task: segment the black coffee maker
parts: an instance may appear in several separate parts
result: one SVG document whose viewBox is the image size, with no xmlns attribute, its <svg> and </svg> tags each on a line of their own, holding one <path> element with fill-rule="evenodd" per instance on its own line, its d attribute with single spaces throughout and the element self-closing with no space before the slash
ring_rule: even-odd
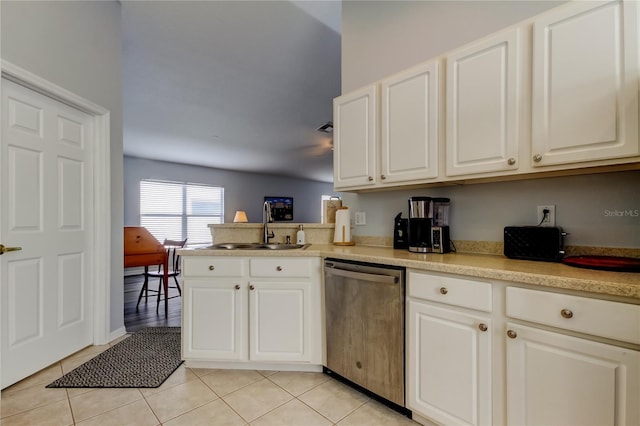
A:
<svg viewBox="0 0 640 426">
<path fill-rule="evenodd" d="M 409 208 L 408 231 L 408 249 L 410 252 L 423 253 L 429 253 L 433 252 L 446 253 L 450 252 L 449 225 L 449 213 L 450 199 L 446 198 L 416 197 L 412 197 L 408 199 Z"/>
</svg>

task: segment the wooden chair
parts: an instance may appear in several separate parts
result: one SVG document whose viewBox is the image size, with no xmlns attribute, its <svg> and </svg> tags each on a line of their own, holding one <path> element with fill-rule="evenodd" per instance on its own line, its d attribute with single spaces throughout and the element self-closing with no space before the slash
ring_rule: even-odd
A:
<svg viewBox="0 0 640 426">
<path fill-rule="evenodd" d="M 157 293 L 157 306 L 156 311 L 158 312 L 162 294 L 164 277 L 164 272 L 160 264 L 157 269 L 158 270 L 149 271 L 149 267 L 145 265 L 144 280 L 143 285 L 141 289 L 136 307 L 136 312 L 144 293 L 146 305 L 148 299 L 148 293 L 149 291 Z M 177 253 L 178 249 L 183 248 L 186 244 L 187 239 L 182 241 L 165 239 L 163 244 L 167 251 L 169 258 L 169 269 L 167 275 L 169 277 L 173 277 L 176 286 L 168 286 L 168 288 L 176 288 L 178 291 L 178 296 L 168 297 L 171 298 L 181 296 L 181 288 L 177 278 L 181 272 L 180 257 Z M 158 290 L 149 289 L 149 278 L 158 278 Z M 167 298 L 168 294 L 164 296 Z"/>
</svg>

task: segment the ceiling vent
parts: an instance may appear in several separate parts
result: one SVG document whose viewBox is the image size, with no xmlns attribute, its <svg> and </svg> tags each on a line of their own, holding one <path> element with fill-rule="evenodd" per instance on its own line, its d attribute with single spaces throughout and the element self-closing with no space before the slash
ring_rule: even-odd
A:
<svg viewBox="0 0 640 426">
<path fill-rule="evenodd" d="M 329 134 L 333 132 L 333 123 L 331 122 L 327 122 L 318 128 L 316 130 L 320 132 Z"/>
</svg>

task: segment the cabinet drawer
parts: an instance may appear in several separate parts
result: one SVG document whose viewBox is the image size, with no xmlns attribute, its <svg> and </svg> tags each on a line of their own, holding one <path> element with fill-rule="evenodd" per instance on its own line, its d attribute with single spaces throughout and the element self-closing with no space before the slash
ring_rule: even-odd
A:
<svg viewBox="0 0 640 426">
<path fill-rule="evenodd" d="M 291 258 L 287 259 L 279 258 L 263 258 L 259 259 L 250 259 L 250 275 L 254 277 L 310 277 L 312 274 L 312 260 L 304 258 Z"/>
<path fill-rule="evenodd" d="M 244 260 L 235 258 L 224 258 L 200 256 L 183 256 L 183 275 L 189 277 L 207 277 L 214 276 L 223 277 L 240 276 L 244 275 Z"/>
<path fill-rule="evenodd" d="M 492 312 L 492 285 L 486 282 L 436 274 L 428 274 L 410 271 L 408 273 L 408 293 L 409 297 L 419 298 L 462 307 L 488 312 Z"/>
<path fill-rule="evenodd" d="M 640 344 L 640 306 L 631 304 L 582 297 L 513 287 L 507 287 L 506 292 L 507 315 L 510 317 L 612 339 Z"/>
</svg>

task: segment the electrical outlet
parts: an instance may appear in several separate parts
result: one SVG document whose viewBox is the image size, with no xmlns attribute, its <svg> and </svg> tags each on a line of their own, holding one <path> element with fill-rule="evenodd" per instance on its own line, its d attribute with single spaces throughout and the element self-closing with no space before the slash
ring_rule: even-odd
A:
<svg viewBox="0 0 640 426">
<path fill-rule="evenodd" d="M 365 225 L 366 223 L 366 213 L 364 212 L 356 212 L 355 215 L 355 225 Z"/>
<path fill-rule="evenodd" d="M 537 218 L 539 226 L 548 227 L 555 227 L 555 205 L 538 205 L 537 208 Z M 548 212 L 545 217 L 545 210 L 549 211 Z"/>
</svg>

